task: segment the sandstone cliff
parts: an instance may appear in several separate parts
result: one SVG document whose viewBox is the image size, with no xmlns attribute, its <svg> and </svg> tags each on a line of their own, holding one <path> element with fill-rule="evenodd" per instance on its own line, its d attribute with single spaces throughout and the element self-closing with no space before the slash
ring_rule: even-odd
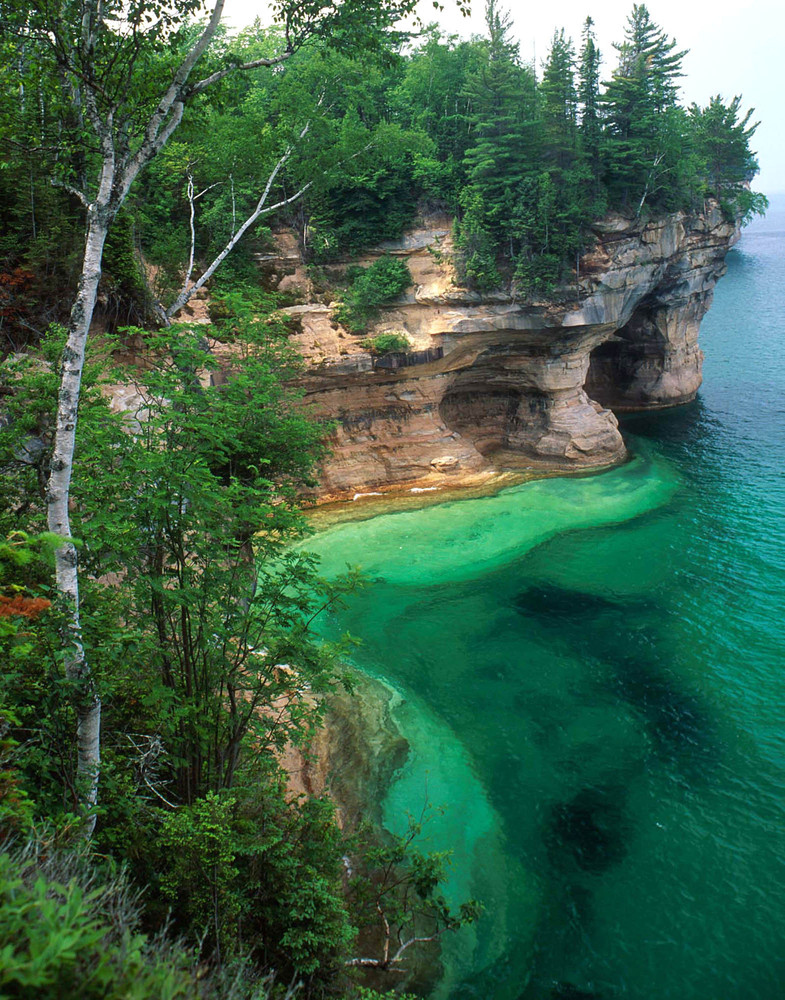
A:
<svg viewBox="0 0 785 1000">
<path fill-rule="evenodd" d="M 415 283 L 405 298 L 385 311 L 371 332 L 404 332 L 413 346 L 408 354 L 376 359 L 335 322 L 330 305 L 313 302 L 288 309 L 299 326 L 294 338 L 310 364 L 302 385 L 316 413 L 336 420 L 331 456 L 322 470 L 323 492 L 339 497 L 384 487 L 437 488 L 511 468 L 562 471 L 595 469 L 624 460 L 626 452 L 613 411 L 670 406 L 693 400 L 700 384 L 702 355 L 697 343 L 699 324 L 710 304 L 715 283 L 725 270 L 724 257 L 739 236 L 738 227 L 725 219 L 715 203 L 698 214 L 679 213 L 644 224 L 619 216 L 608 217 L 595 227 L 596 244 L 581 259 L 577 278 L 550 301 L 516 301 L 511 294 L 497 293 L 484 297 L 456 285 L 451 260 L 450 219 L 430 219 L 398 241 L 379 245 L 368 257 L 388 253 L 406 258 Z M 308 282 L 291 240 L 272 264 L 280 288 L 297 288 L 308 297 Z"/>
</svg>

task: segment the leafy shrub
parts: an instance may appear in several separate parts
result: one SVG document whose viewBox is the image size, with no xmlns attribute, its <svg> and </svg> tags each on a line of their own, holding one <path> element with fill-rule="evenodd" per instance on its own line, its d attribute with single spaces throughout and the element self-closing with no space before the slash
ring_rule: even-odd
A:
<svg viewBox="0 0 785 1000">
<path fill-rule="evenodd" d="M 401 352 L 408 351 L 411 346 L 410 342 L 404 334 L 390 333 L 379 335 L 373 338 L 366 338 L 361 342 L 361 346 L 375 354 L 384 354 L 392 352 Z"/>
<path fill-rule="evenodd" d="M 342 972 L 344 957 L 354 939 L 342 893 L 342 855 L 345 849 L 331 800 L 323 799 L 288 800 L 283 774 L 271 774 L 265 789 L 240 790 L 237 796 L 219 796 L 212 793 L 166 817 L 159 841 L 160 883 L 164 894 L 172 903 L 175 922 L 189 940 L 200 941 L 203 954 L 212 951 L 223 963 L 247 953 L 288 982 L 294 976 L 309 976 L 312 989 Z"/>
<path fill-rule="evenodd" d="M 45 864 L 29 854 L 0 854 L 0 995 L 27 1000 L 152 1000 L 174 1000 L 198 995 L 192 972 L 193 957 L 162 938 L 151 938 L 137 930 L 139 912 L 136 897 L 122 874 L 99 882 L 99 873 L 79 856 L 50 856 Z"/>
<path fill-rule="evenodd" d="M 367 268 L 355 270 L 352 283 L 344 297 L 344 301 L 335 313 L 335 318 L 353 333 L 360 333 L 365 330 L 370 320 L 378 314 L 381 307 L 399 297 L 412 283 L 412 277 L 407 265 L 404 261 L 388 256 L 380 258 Z"/>
<path fill-rule="evenodd" d="M 230 797 L 222 798 L 210 792 L 206 797 L 165 817 L 161 842 L 171 866 L 161 879 L 162 890 L 172 902 L 178 901 L 190 924 L 203 933 L 209 929 L 212 941 L 219 949 L 218 954 L 225 953 L 236 936 L 236 924 L 240 909 L 240 898 L 237 883 L 238 870 L 234 863 L 236 849 L 232 828 L 235 800 Z"/>
<path fill-rule="evenodd" d="M 18 769 L 15 765 L 14 756 L 18 741 L 9 736 L 8 729 L 17 722 L 16 716 L 0 707 L 0 838 L 31 826 L 32 812 L 32 805 L 22 784 Z M 4 639 L 14 631 L 14 625 L 5 621 L 0 621 L 0 639 Z"/>
</svg>

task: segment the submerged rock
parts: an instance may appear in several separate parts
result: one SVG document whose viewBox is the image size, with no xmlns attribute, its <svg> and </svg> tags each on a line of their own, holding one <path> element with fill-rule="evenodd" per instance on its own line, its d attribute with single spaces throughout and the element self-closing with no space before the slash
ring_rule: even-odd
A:
<svg viewBox="0 0 785 1000">
<path fill-rule="evenodd" d="M 619 789 L 589 788 L 581 791 L 569 802 L 558 804 L 553 808 L 546 837 L 550 854 L 555 863 L 561 866 L 565 858 L 570 857 L 582 870 L 596 874 L 600 874 L 621 862 L 627 853 L 627 843 L 630 833 L 624 809 L 625 792 Z"/>
</svg>

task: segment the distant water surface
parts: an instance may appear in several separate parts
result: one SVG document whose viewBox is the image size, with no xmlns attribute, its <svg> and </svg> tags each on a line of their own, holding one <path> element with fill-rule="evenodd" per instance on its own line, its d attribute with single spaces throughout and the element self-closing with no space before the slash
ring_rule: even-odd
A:
<svg viewBox="0 0 785 1000">
<path fill-rule="evenodd" d="M 456 901 L 473 894 L 487 905 L 483 920 L 444 945 L 444 976 L 433 997 L 443 1000 L 550 1000 L 557 997 L 645 1000 L 778 1000 L 785 995 L 785 198 L 774 199 L 768 218 L 745 230 L 703 326 L 704 384 L 696 403 L 680 409 L 626 418 L 622 427 L 636 458 L 624 467 L 587 478 L 542 480 L 495 495 L 336 526 L 308 542 L 330 573 L 359 563 L 374 582 L 324 628 L 363 638 L 354 663 L 397 689 L 397 720 L 412 750 L 382 806 L 390 829 L 403 828 L 407 811 L 419 814 L 425 801 L 447 808 L 429 824 L 429 846 L 454 849 L 450 894 Z"/>
</svg>

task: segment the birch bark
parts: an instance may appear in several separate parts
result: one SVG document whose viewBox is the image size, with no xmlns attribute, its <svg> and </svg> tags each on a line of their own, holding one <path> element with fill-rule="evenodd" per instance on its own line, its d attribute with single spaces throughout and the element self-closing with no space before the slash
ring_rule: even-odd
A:
<svg viewBox="0 0 785 1000">
<path fill-rule="evenodd" d="M 184 108 L 183 92 L 192 71 L 217 30 L 225 0 L 216 0 L 205 28 L 177 70 L 146 126 L 142 142 L 136 152 L 117 156 L 117 105 L 99 111 L 99 87 L 93 85 L 89 75 L 79 71 L 79 59 L 73 51 L 74 66 L 66 64 L 66 72 L 74 71 L 74 89 L 84 100 L 86 115 L 99 141 L 101 157 L 96 197 L 91 201 L 84 191 L 68 186 L 88 210 L 84 257 L 76 297 L 71 310 L 67 342 L 63 354 L 54 444 L 47 490 L 47 521 L 49 530 L 64 539 L 55 554 L 56 587 L 64 613 L 63 644 L 65 674 L 75 687 L 74 703 L 77 719 L 77 782 L 80 805 L 85 817 L 83 834 L 89 839 L 95 829 L 101 761 L 101 701 L 92 668 L 85 654 L 80 617 L 78 554 L 72 539 L 69 510 L 81 382 L 90 327 L 98 295 L 104 246 L 110 226 L 141 169 L 161 150 L 181 121 Z M 88 0 L 82 6 L 81 62 L 89 67 L 99 30 L 104 29 L 101 5 Z"/>
<path fill-rule="evenodd" d="M 65 540 L 55 553 L 56 584 L 65 613 L 64 635 L 65 673 L 76 686 L 75 704 L 77 719 L 77 776 L 82 807 L 86 811 L 85 836 L 91 836 L 94 828 L 100 769 L 100 737 L 101 701 L 84 651 L 79 610 L 79 589 L 77 550 L 71 538 L 69 505 L 81 381 L 84 365 L 87 337 L 97 297 L 103 249 L 110 221 L 107 211 L 91 205 L 83 265 L 76 298 L 71 312 L 68 338 L 63 354 L 55 438 L 47 494 L 47 517 L 49 530 Z"/>
<path fill-rule="evenodd" d="M 332 23 L 340 24 L 345 7 L 352 15 L 366 0 L 319 0 L 305 5 L 287 2 L 277 5 L 275 13 L 284 26 L 284 47 L 278 54 L 241 63 L 231 62 L 193 83 L 191 77 L 219 28 L 225 0 L 212 0 L 207 6 L 207 21 L 163 88 L 153 111 L 142 120 L 130 89 L 145 55 L 144 34 L 151 20 L 177 24 L 181 15 L 193 12 L 190 2 L 123 4 L 107 4 L 102 0 L 79 0 L 74 4 L 9 4 L 13 30 L 20 38 L 32 37 L 51 58 L 52 78 L 67 97 L 68 111 L 80 129 L 91 127 L 99 144 L 95 195 L 89 194 L 83 153 L 75 152 L 71 176 L 51 180 L 77 197 L 87 211 L 85 252 L 77 294 L 71 311 L 67 343 L 63 353 L 55 437 L 47 494 L 48 529 L 64 539 L 56 554 L 56 584 L 65 614 L 63 636 L 66 676 L 75 683 L 80 803 L 86 814 L 85 833 L 89 838 L 94 828 L 100 770 L 101 700 L 83 644 L 80 617 L 77 549 L 72 541 L 69 508 L 80 389 L 90 326 L 98 294 L 104 244 L 110 228 L 140 171 L 161 151 L 182 120 L 186 104 L 229 75 L 284 63 L 311 35 L 325 34 Z M 412 11 L 415 0 L 375 0 L 369 5 L 390 22 Z M 256 215 L 242 227 L 237 239 L 261 213 L 269 187 Z M 185 301 L 202 285 L 186 283 Z M 231 249 L 233 242 L 214 263 L 213 271 Z M 127 24 L 125 33 L 111 26 L 122 21 Z M 139 137 L 138 145 L 128 141 L 131 133 Z M 109 39 L 113 44 L 107 49 L 98 43 Z M 7 12 L 0 6 L 0 23 Z M 75 175 L 80 186 L 70 182 Z"/>
</svg>

